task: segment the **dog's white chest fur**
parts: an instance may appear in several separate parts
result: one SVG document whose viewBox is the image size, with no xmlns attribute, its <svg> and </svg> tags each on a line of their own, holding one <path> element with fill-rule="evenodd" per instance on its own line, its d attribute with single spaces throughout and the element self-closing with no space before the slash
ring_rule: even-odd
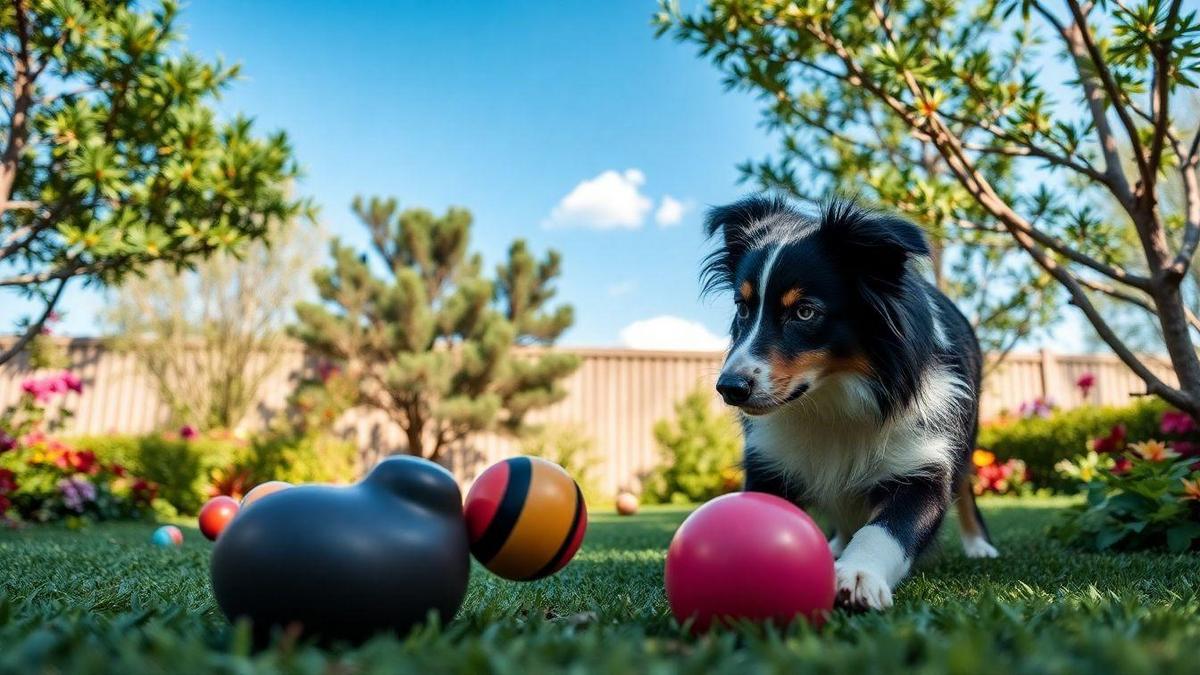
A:
<svg viewBox="0 0 1200 675">
<path fill-rule="evenodd" d="M 855 374 L 827 378 L 794 403 L 768 415 L 747 418 L 746 442 L 769 467 L 804 487 L 803 497 L 834 518 L 838 527 L 852 532 L 868 520 L 865 493 L 874 485 L 889 478 L 912 476 L 935 469 L 949 471 L 953 463 L 955 438 L 942 421 L 969 400 L 969 387 L 945 369 L 930 369 L 925 375 L 919 398 L 905 410 L 899 411 L 886 423 L 879 424 L 876 404 L 865 382 Z"/>
</svg>

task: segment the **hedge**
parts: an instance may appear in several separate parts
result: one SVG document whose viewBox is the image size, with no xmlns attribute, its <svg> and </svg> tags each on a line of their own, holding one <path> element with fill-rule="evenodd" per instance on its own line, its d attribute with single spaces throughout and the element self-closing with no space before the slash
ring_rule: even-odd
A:
<svg viewBox="0 0 1200 675">
<path fill-rule="evenodd" d="M 1106 407 L 1088 406 L 1057 412 L 1048 417 L 1031 417 L 999 425 L 985 425 L 980 432 L 978 445 L 995 453 L 1000 461 L 1015 458 L 1025 461 L 1035 485 L 1061 492 L 1071 492 L 1077 489 L 1075 482 L 1059 476 L 1053 465 L 1060 461 L 1086 452 L 1088 440 L 1106 435 L 1117 424 L 1126 424 L 1129 439 L 1134 441 L 1160 437 L 1159 424 L 1161 415 L 1169 407 L 1159 399 L 1148 397 L 1132 405 L 1123 407 Z"/>
<path fill-rule="evenodd" d="M 251 440 L 203 436 L 187 440 L 159 435 L 104 435 L 70 439 L 71 446 L 93 451 L 100 461 L 120 463 L 135 474 L 159 484 L 159 495 L 182 514 L 195 514 L 211 495 L 214 484 L 221 476 L 236 472 L 242 474 L 251 485 L 273 479 L 295 482 L 342 482 L 355 479 L 357 471 L 357 452 L 353 443 L 326 436 L 301 436 L 265 435 Z"/>
</svg>

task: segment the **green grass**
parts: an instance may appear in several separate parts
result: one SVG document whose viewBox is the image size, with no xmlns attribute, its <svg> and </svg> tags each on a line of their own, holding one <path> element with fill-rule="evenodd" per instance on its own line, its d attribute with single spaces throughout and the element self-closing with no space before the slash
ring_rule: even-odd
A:
<svg viewBox="0 0 1200 675">
<path fill-rule="evenodd" d="M 897 590 L 897 607 L 883 614 L 836 615 L 820 633 L 801 626 L 782 632 L 752 628 L 692 639 L 670 619 L 662 588 L 662 556 L 684 510 L 649 510 L 631 520 L 595 515 L 583 550 L 572 564 L 554 578 L 527 584 L 505 582 L 475 568 L 469 594 L 457 618 L 447 626 L 425 628 L 403 640 L 383 636 L 357 648 L 327 650 L 283 638 L 266 651 L 252 651 L 246 630 L 228 626 L 211 599 L 207 574 L 209 546 L 194 529 L 186 530 L 183 550 L 158 550 L 149 545 L 150 524 L 97 525 L 81 533 L 50 527 L 0 532 L 0 672 L 293 672 L 316 673 L 405 672 L 476 672 L 528 674 L 547 672 L 694 672 L 961 673 L 1200 672 L 1200 556 L 1153 554 L 1094 555 L 1067 550 L 1043 535 L 1062 500 L 989 500 L 984 507 L 1005 557 L 986 561 L 965 560 L 946 528 L 943 547 Z"/>
</svg>

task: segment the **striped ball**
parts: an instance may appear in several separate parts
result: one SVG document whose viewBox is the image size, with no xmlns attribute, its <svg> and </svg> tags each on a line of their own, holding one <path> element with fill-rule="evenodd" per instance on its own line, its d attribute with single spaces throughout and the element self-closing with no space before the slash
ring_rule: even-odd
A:
<svg viewBox="0 0 1200 675">
<path fill-rule="evenodd" d="M 587 525 L 587 509 L 581 492 L 575 481 L 558 465 L 540 458 L 515 457 L 493 465 L 477 478 L 466 496 L 465 513 L 472 553 L 478 561 L 495 574 L 511 580 L 534 580 L 553 574 L 569 562 L 582 543 Z"/>
</svg>

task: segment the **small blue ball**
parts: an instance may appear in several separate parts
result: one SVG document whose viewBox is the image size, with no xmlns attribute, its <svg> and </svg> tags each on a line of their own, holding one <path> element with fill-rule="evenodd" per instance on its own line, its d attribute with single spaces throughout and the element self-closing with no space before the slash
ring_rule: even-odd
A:
<svg viewBox="0 0 1200 675">
<path fill-rule="evenodd" d="M 154 545 L 163 548 L 172 548 L 180 546 L 183 540 L 183 536 L 181 531 L 178 527 L 171 525 L 166 525 L 156 529 L 152 535 L 151 540 Z"/>
</svg>

